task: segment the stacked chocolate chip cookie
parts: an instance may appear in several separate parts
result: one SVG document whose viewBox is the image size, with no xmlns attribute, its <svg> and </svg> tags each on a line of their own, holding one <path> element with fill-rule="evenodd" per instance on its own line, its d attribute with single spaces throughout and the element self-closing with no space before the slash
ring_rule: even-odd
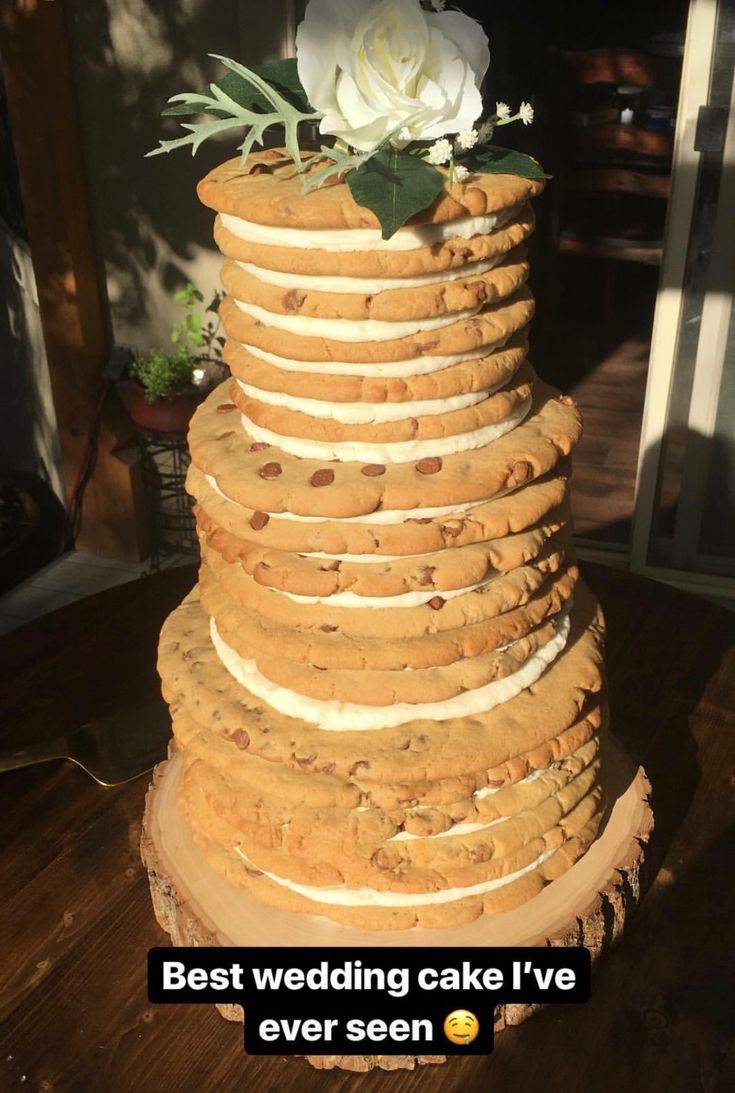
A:
<svg viewBox="0 0 735 1093">
<path fill-rule="evenodd" d="M 421 219 L 384 241 L 373 213 L 357 206 L 344 182 L 306 192 L 291 160 L 277 150 L 224 164 L 200 183 L 200 198 L 218 213 L 214 234 L 223 253 L 225 355 L 234 377 L 213 393 L 192 420 L 188 488 L 195 499 L 202 558 L 199 587 L 164 624 L 159 665 L 182 765 L 177 807 L 210 864 L 232 884 L 268 905 L 374 930 L 453 925 L 522 904 L 575 863 L 595 838 L 603 808 L 599 758 L 606 715 L 602 679 L 602 621 L 595 603 L 580 583 L 571 545 L 568 504 L 569 456 L 581 433 L 575 404 L 538 379 L 527 359 L 527 332 L 533 309 L 524 242 L 534 227 L 529 202 L 542 183 L 514 176 L 477 174 L 451 186 Z"/>
</svg>

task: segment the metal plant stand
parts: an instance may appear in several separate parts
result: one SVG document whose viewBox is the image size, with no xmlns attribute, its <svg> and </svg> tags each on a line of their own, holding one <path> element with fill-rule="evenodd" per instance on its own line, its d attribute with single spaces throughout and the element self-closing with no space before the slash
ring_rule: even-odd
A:
<svg viewBox="0 0 735 1093">
<path fill-rule="evenodd" d="M 149 531 L 151 572 L 156 572 L 178 556 L 198 557 L 198 547 L 191 499 L 185 491 L 184 484 L 190 460 L 185 434 L 138 430 L 138 434 Z"/>
</svg>

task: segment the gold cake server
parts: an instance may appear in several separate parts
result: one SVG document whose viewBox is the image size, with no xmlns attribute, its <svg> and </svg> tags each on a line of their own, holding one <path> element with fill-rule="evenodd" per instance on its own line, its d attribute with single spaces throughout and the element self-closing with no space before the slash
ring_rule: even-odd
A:
<svg viewBox="0 0 735 1093">
<path fill-rule="evenodd" d="M 11 770 L 55 759 L 71 759 L 101 785 L 111 786 L 120 784 L 142 775 L 166 757 L 168 742 L 171 736 L 171 722 L 168 708 L 160 697 L 148 702 L 95 718 L 69 733 L 50 740 L 35 742 L 23 748 L 0 752 L 0 772 Z"/>
</svg>

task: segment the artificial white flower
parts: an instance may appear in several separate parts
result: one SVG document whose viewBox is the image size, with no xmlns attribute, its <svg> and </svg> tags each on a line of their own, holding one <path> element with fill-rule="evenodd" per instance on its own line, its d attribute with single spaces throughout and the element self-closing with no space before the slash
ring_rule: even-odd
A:
<svg viewBox="0 0 735 1093">
<path fill-rule="evenodd" d="M 460 164 L 455 166 L 453 172 L 453 181 L 460 182 L 466 180 L 470 173 L 467 167 Z"/>
<path fill-rule="evenodd" d="M 435 142 L 429 149 L 426 157 L 429 163 L 436 165 L 447 163 L 452 157 L 452 146 L 449 140 L 442 138 Z"/>
<path fill-rule="evenodd" d="M 459 132 L 456 137 L 455 143 L 459 150 L 470 150 L 478 143 L 479 135 L 477 130 L 473 128 Z"/>
<path fill-rule="evenodd" d="M 503 120 L 509 118 L 511 113 L 510 108 L 505 102 L 496 102 L 496 115 L 499 120 Z"/>
<path fill-rule="evenodd" d="M 388 138 L 400 146 L 412 140 L 431 140 L 469 128 L 482 109 L 479 87 L 489 62 L 488 41 L 478 22 L 457 11 L 425 12 L 417 0 L 310 0 L 296 36 L 298 73 L 312 107 L 324 115 L 319 124 L 321 134 L 333 134 L 360 151 L 371 151 Z"/>
<path fill-rule="evenodd" d="M 519 116 L 524 125 L 528 125 L 532 123 L 534 119 L 534 108 L 530 103 L 522 102 L 519 108 Z"/>
<path fill-rule="evenodd" d="M 490 140 L 494 132 L 495 126 L 494 122 L 491 120 L 487 120 L 478 128 L 478 143 L 485 143 Z"/>
<path fill-rule="evenodd" d="M 441 12 L 445 10 L 446 0 L 427 0 L 435 12 Z"/>
</svg>

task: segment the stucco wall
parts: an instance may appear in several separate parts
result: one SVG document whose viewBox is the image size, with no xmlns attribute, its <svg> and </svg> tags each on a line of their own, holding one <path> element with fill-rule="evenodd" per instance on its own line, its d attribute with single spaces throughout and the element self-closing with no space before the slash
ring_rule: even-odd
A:
<svg viewBox="0 0 735 1093">
<path fill-rule="evenodd" d="M 298 16 L 293 0 L 217 0 L 68 0 L 67 7 L 83 134 L 85 161 L 97 244 L 106 275 L 115 340 L 145 347 L 166 343 L 176 309 L 171 296 L 184 280 L 192 280 L 208 298 L 218 284 L 219 259 L 212 243 L 212 214 L 197 203 L 195 183 L 210 167 L 235 152 L 232 140 L 203 146 L 195 158 L 186 150 L 149 159 L 143 157 L 162 137 L 177 135 L 176 121 L 158 116 L 167 98 L 178 91 L 198 89 L 225 72 L 219 63 L 206 56 L 216 52 L 252 64 L 292 54 L 294 21 Z"/>
</svg>

